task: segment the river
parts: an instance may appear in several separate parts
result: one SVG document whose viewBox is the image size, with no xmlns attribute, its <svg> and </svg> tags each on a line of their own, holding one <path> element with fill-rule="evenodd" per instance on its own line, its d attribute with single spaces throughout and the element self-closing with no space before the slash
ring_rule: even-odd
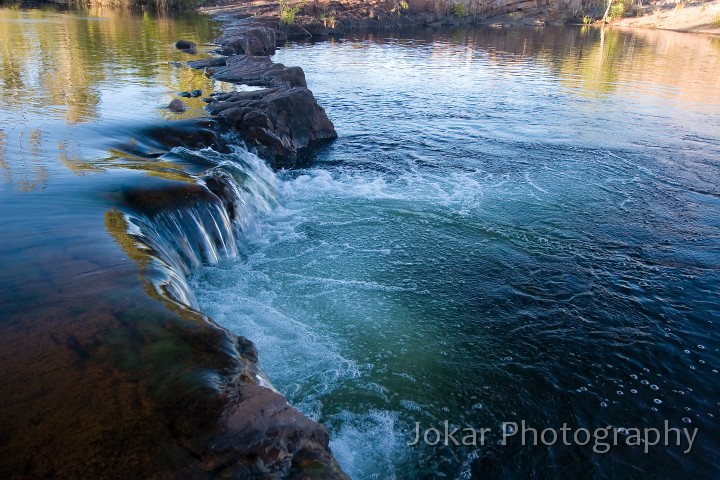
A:
<svg viewBox="0 0 720 480">
<path fill-rule="evenodd" d="M 302 157 L 295 168 L 274 172 L 245 152 L 221 158 L 206 150 L 172 150 L 172 172 L 193 177 L 193 157 L 217 164 L 233 160 L 246 179 L 248 206 L 233 256 L 195 271 L 188 281 L 200 309 L 220 325 L 257 343 L 262 370 L 291 404 L 329 428 L 333 453 L 352 478 L 717 478 L 720 402 L 720 101 L 720 38 L 658 31 L 547 27 L 500 29 L 487 28 L 352 35 L 335 42 L 289 44 L 278 51 L 273 60 L 305 68 L 309 86 L 336 126 L 339 139 Z M 1 164 L 3 208 L 11 212 L 2 223 L 3 293 L 12 319 L 28 308 L 77 312 L 80 299 L 57 281 L 85 274 L 135 277 L 118 261 L 82 266 L 87 249 L 99 257 L 116 248 L 98 218 L 111 207 L 117 186 L 140 182 L 170 167 L 140 163 L 114 148 L 131 137 L 148 142 L 142 128 L 178 117 L 162 108 L 178 91 L 231 89 L 174 63 L 187 59 L 171 45 L 179 37 L 207 44 L 217 32 L 203 17 L 161 18 L 95 11 L 81 14 L 2 10 Z M 502 423 L 522 424 L 539 429 L 614 427 L 622 443 L 602 453 L 575 442 L 522 446 L 520 434 Z M 416 427 L 441 429 L 489 428 L 484 445 L 412 445 Z M 698 428 L 693 446 L 627 445 L 628 429 Z M 184 118 L 203 116 L 201 100 L 191 100 Z"/>
</svg>

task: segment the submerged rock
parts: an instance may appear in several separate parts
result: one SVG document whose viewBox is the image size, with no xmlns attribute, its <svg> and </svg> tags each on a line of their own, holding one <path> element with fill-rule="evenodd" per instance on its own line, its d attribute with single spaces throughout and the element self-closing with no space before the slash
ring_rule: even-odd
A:
<svg viewBox="0 0 720 480">
<path fill-rule="evenodd" d="M 178 99 L 173 99 L 169 104 L 167 108 L 171 111 L 177 113 L 185 111 L 186 107 L 186 105 L 182 100 Z"/>
</svg>

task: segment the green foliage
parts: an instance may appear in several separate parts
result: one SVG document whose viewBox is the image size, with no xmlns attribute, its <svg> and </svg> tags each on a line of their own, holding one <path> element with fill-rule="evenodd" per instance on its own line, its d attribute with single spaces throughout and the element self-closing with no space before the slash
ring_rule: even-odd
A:
<svg viewBox="0 0 720 480">
<path fill-rule="evenodd" d="M 321 11 L 317 14 L 317 18 L 322 21 L 325 27 L 330 28 L 335 28 L 336 24 L 336 18 L 337 12 L 334 10 L 330 11 Z"/>
<path fill-rule="evenodd" d="M 300 12 L 301 9 L 304 4 L 304 2 L 293 4 L 292 5 L 291 0 L 279 0 L 280 10 L 280 19 L 283 23 L 287 24 L 291 24 L 295 22 L 296 15 Z"/>
<path fill-rule="evenodd" d="M 452 13 L 457 17 L 464 17 L 468 15 L 468 11 L 467 6 L 463 3 L 454 3 L 451 7 Z"/>
<path fill-rule="evenodd" d="M 582 17 L 582 24 L 584 25 L 588 25 L 592 23 L 593 23 L 594 20 L 593 17 L 586 15 Z"/>
<path fill-rule="evenodd" d="M 718 28 L 720 28 L 720 13 L 717 13 L 712 23 L 713 27 Z"/>
<path fill-rule="evenodd" d="M 608 17 L 611 19 L 617 19 L 622 18 L 631 5 L 631 0 L 614 0 L 609 13 Z"/>
<path fill-rule="evenodd" d="M 407 1 L 408 0 L 400 0 L 395 3 L 394 7 L 390 10 L 392 13 L 396 13 L 400 15 L 402 10 L 406 10 L 409 9 L 409 5 Z"/>
</svg>

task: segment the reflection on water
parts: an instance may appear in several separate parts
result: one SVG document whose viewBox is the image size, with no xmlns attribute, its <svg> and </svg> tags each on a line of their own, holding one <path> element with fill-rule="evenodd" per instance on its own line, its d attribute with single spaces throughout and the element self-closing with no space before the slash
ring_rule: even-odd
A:
<svg viewBox="0 0 720 480">
<path fill-rule="evenodd" d="M 183 99 L 189 108 L 179 115 L 163 108 L 179 92 L 199 89 L 206 93 L 231 89 L 230 85 L 216 83 L 199 71 L 187 68 L 181 63 L 191 58 L 173 47 L 178 38 L 190 39 L 201 45 L 199 56 L 207 55 L 216 27 L 207 17 L 196 15 L 173 17 L 93 7 L 79 12 L 0 9 L 0 110 L 3 114 L 0 124 L 0 162 L 4 183 L 22 191 L 44 188 L 51 176 L 67 174 L 68 170 L 78 173 L 94 169 L 93 163 L 100 152 L 88 148 L 92 143 L 101 147 L 103 131 L 113 131 L 108 122 L 144 122 L 160 119 L 172 120 L 202 116 L 205 103 L 199 98 Z M 86 130 L 86 125 L 100 125 L 100 129 Z"/>
</svg>

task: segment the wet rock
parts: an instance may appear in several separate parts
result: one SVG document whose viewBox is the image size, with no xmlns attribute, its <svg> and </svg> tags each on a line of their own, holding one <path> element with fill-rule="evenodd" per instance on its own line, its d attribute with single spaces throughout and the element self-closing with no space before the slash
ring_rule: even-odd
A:
<svg viewBox="0 0 720 480">
<path fill-rule="evenodd" d="M 234 53 L 251 56 L 256 55 L 272 55 L 275 51 L 277 43 L 276 30 L 263 26 L 258 26 L 248 25 L 247 28 L 240 29 L 234 34 L 222 37 L 217 41 L 225 47 L 231 47 Z"/>
<path fill-rule="evenodd" d="M 309 419 L 288 404 L 285 398 L 276 392 L 258 385 L 240 383 L 232 386 L 228 398 L 229 407 L 225 413 L 221 440 L 215 443 L 212 454 L 203 459 L 207 468 L 220 476 L 225 472 L 237 474 L 231 478 L 320 478 L 349 480 L 330 453 L 328 432 L 322 425 Z"/>
<path fill-rule="evenodd" d="M 329 27 L 327 31 L 329 36 L 337 37 L 341 37 L 345 35 L 345 29 L 343 23 L 339 21 L 335 22 L 335 23 L 333 27 Z"/>
<path fill-rule="evenodd" d="M 314 38 L 323 38 L 328 37 L 328 31 L 325 25 L 321 22 L 310 22 L 312 23 L 303 24 L 304 29 Z"/>
<path fill-rule="evenodd" d="M 199 69 L 204 69 L 218 67 L 227 65 L 227 57 L 219 57 L 217 58 L 213 58 L 193 61 L 187 62 L 187 65 L 192 68 Z"/>
<path fill-rule="evenodd" d="M 185 40 L 180 40 L 175 43 L 176 48 L 187 53 L 192 53 L 192 54 L 196 53 L 196 44 L 193 42 Z"/>
<path fill-rule="evenodd" d="M 289 67 L 272 61 L 268 55 L 287 38 L 308 39 L 314 37 L 308 30 L 296 24 L 286 25 L 273 18 L 254 17 L 237 20 L 227 25 L 223 36 L 216 41 L 222 49 L 229 49 L 240 54 L 211 59 L 188 62 L 190 67 L 204 70 L 207 75 L 217 80 L 252 86 L 267 87 L 257 91 L 214 94 L 208 99 L 207 110 L 226 125 L 239 131 L 245 140 L 265 158 L 276 163 L 282 159 L 295 159 L 298 150 L 337 137 L 334 126 L 307 87 L 304 71 L 299 67 Z M 328 37 L 328 31 L 323 23 L 315 21 L 307 24 L 317 38 Z"/>
<path fill-rule="evenodd" d="M 185 91 L 184 92 L 180 92 L 177 94 L 181 97 L 186 98 L 191 98 L 192 96 L 193 95 L 189 92 Z"/>
<path fill-rule="evenodd" d="M 187 107 L 183 101 L 179 99 L 173 99 L 169 104 L 167 108 L 171 111 L 177 113 L 185 111 Z"/>
<path fill-rule="evenodd" d="M 285 35 L 288 40 L 306 40 L 312 38 L 312 35 L 306 29 L 301 26 L 297 24 L 290 24 L 285 27 Z"/>
<path fill-rule="evenodd" d="M 278 86 L 294 87 L 307 86 L 303 70 L 299 67 L 286 67 L 282 64 L 273 63 L 269 57 L 263 56 L 249 56 L 240 55 L 236 56 L 226 57 L 226 66 L 218 67 L 211 70 L 205 69 L 214 79 L 234 83 L 240 83 L 253 86 L 263 86 L 267 87 Z"/>
<path fill-rule="evenodd" d="M 323 109 L 317 103 L 311 92 L 305 87 L 289 88 L 283 86 L 248 92 L 237 92 L 215 95 L 212 102 L 207 106 L 207 110 L 241 132 L 247 142 L 258 148 L 259 153 L 270 161 L 278 161 L 284 157 L 295 158 L 297 150 L 337 137 L 334 127 Z"/>
</svg>

